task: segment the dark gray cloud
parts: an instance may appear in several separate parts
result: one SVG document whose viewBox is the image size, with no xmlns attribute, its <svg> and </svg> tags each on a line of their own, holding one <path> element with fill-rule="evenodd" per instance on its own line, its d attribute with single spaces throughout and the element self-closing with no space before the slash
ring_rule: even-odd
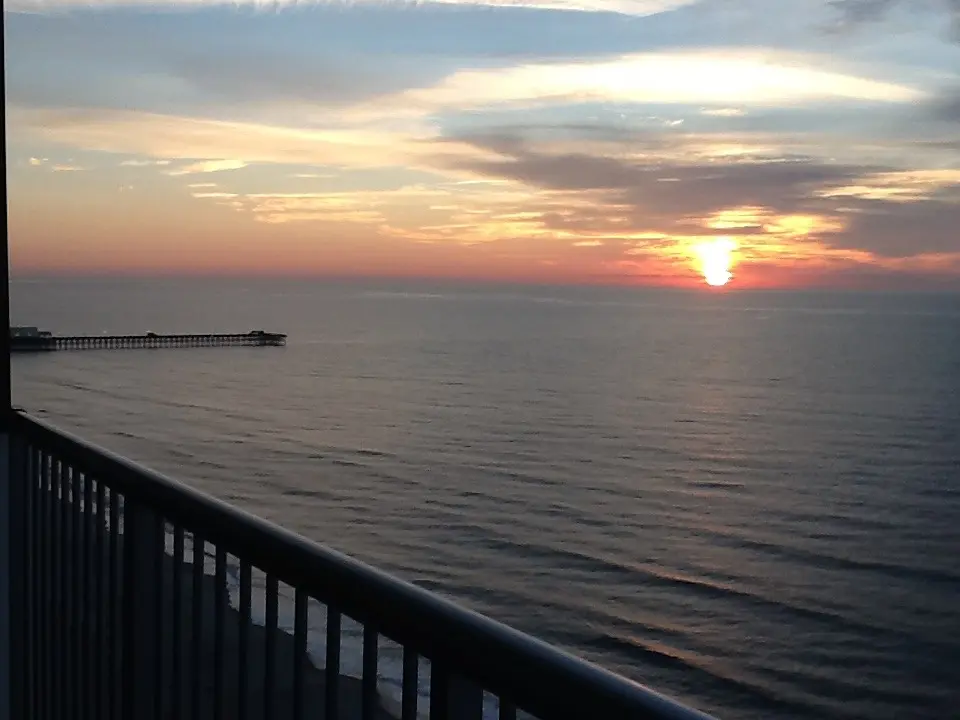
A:
<svg viewBox="0 0 960 720">
<path fill-rule="evenodd" d="M 952 121 L 960 122 L 960 91 L 955 96 L 947 100 L 941 107 L 941 113 L 943 117 Z"/>
<path fill-rule="evenodd" d="M 882 20 L 895 8 L 904 8 L 908 11 L 912 11 L 919 6 L 916 0 L 831 0 L 831 5 L 839 12 L 842 25 L 849 27 Z M 960 0 L 936 0 L 935 5 L 940 7 L 947 17 L 950 24 L 951 35 L 954 40 L 960 41 Z"/>
<path fill-rule="evenodd" d="M 618 200 L 645 212 L 662 213 L 671 217 L 690 215 L 702 216 L 733 206 L 760 205 L 784 212 L 796 211 L 810 204 L 810 191 L 818 186 L 851 182 L 865 174 L 882 170 L 878 167 L 819 163 L 811 159 L 772 160 L 744 163 L 716 161 L 697 165 L 642 162 L 634 162 L 582 153 L 552 154 L 535 151 L 517 137 L 492 135 L 470 139 L 471 144 L 503 154 L 504 158 L 495 160 L 467 160 L 460 163 L 461 168 L 485 174 L 508 178 L 554 190 L 605 190 Z M 668 141 L 678 148 L 678 138 L 660 140 L 659 145 L 666 148 Z"/>
<path fill-rule="evenodd" d="M 859 184 L 865 176 L 894 168 L 866 165 L 826 163 L 813 158 L 741 163 L 708 162 L 692 165 L 633 161 L 578 153 L 554 154 L 534 150 L 520 138 L 509 136 L 472 137 L 471 144 L 502 154 L 502 159 L 478 160 L 474 157 L 457 162 L 457 167 L 486 175 L 519 181 L 551 191 L 594 193 L 603 199 L 596 210 L 549 214 L 543 218 L 549 228 L 595 232 L 654 231 L 678 234 L 709 234 L 702 221 L 721 211 L 737 207 L 760 206 L 779 214 L 818 214 L 848 223 L 846 231 L 820 237 L 835 247 L 867 250 L 883 257 L 900 258 L 922 254 L 960 252 L 960 184 L 944 188 L 925 199 L 908 202 L 865 200 L 850 197 L 822 198 L 816 192 L 822 188 Z M 715 231 L 719 234 L 756 235 L 763 230 L 747 227 Z M 605 213 L 600 206 L 615 207 L 616 222 L 611 222 L 609 209 Z"/>
<path fill-rule="evenodd" d="M 850 224 L 844 233 L 831 235 L 826 238 L 833 246 L 847 248 L 865 248 L 879 255 L 887 257 L 902 258 L 925 253 L 960 253 L 960 196 L 960 185 L 954 187 L 954 202 L 949 202 L 935 198 L 907 203 L 887 203 L 876 201 L 859 201 L 843 203 L 857 211 L 847 217 Z"/>
<path fill-rule="evenodd" d="M 899 0 L 832 0 L 831 5 L 838 10 L 847 22 L 858 24 L 860 23 L 880 20 Z"/>
<path fill-rule="evenodd" d="M 933 101 L 932 106 L 933 116 L 938 120 L 950 122 L 960 123 L 960 88 L 953 88 L 944 92 Z"/>
<path fill-rule="evenodd" d="M 8 20 L 7 55 L 8 88 L 15 103 L 49 106 L 136 108 L 151 111 L 203 112 L 206 107 L 252 105 L 275 101 L 296 101 L 335 106 L 374 98 L 380 95 L 435 83 L 451 70 L 441 62 L 426 63 L 414 56 L 392 57 L 358 51 L 291 31 L 305 23 L 296 13 L 248 19 L 230 33 L 208 18 L 186 23 L 168 15 L 141 17 L 123 13 L 94 19 L 87 15 L 12 15 Z M 262 26 L 271 24 L 291 35 L 289 42 L 279 41 Z M 236 26 L 239 18 L 232 14 L 224 17 L 224 23 Z"/>
<path fill-rule="evenodd" d="M 191 52 L 178 54 L 168 59 L 168 72 L 189 84 L 198 95 L 218 103 L 256 103 L 266 101 L 291 101 L 333 105 L 353 103 L 439 80 L 443 75 L 422 64 L 416 65 L 397 60 L 392 63 L 389 74 L 378 63 L 356 58 L 319 54 L 307 56 L 264 49 L 250 50 L 238 47 L 232 52 L 209 53 Z"/>
</svg>

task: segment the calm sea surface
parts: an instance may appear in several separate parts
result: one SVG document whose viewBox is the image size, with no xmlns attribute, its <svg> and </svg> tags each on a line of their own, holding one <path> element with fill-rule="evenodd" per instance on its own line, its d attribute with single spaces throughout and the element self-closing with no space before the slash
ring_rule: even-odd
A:
<svg viewBox="0 0 960 720">
<path fill-rule="evenodd" d="M 130 457 L 725 718 L 960 718 L 960 296 L 698 293 L 609 289 L 257 281 L 91 281 L 14 282 L 13 321 L 62 333 L 272 330 L 290 333 L 289 347 L 59 353 L 14 358 L 15 402 L 30 411 Z"/>
</svg>

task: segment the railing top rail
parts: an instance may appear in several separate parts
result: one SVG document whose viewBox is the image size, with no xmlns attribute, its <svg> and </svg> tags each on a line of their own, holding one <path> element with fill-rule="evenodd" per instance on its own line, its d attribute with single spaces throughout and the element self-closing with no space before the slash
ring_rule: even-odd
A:
<svg viewBox="0 0 960 720">
<path fill-rule="evenodd" d="M 508 699 L 533 715 L 554 718 L 597 718 L 603 720 L 709 720 L 709 716 L 681 705 L 654 691 L 333 550 L 302 537 L 24 413 L 14 413 L 13 430 L 31 444 L 97 478 L 126 497 L 160 512 L 168 521 L 179 524 L 286 583 L 305 589 L 310 595 L 430 658 L 449 663 L 452 669 L 491 692 Z"/>
</svg>

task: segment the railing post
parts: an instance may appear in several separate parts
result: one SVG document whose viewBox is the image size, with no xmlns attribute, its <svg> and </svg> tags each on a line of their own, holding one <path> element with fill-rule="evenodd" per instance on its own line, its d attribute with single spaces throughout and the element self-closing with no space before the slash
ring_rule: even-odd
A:
<svg viewBox="0 0 960 720">
<path fill-rule="evenodd" d="M 483 712 L 483 692 L 481 687 L 472 682 L 449 671 L 441 665 L 432 667 L 431 678 L 430 720 L 482 720 Z"/>
<path fill-rule="evenodd" d="M 457 720 L 482 720 L 483 714 L 483 691 L 480 686 L 457 675 L 452 675 L 450 679 L 449 700 L 449 716 Z"/>
<path fill-rule="evenodd" d="M 10 521 L 16 514 L 11 507 L 13 485 L 10 458 L 9 438 L 4 429 L 0 434 L 0 720 L 13 720 L 12 689 L 12 665 L 15 660 L 11 645 L 11 623 L 12 597 L 15 585 L 12 575 L 12 564 L 14 549 L 14 540 Z"/>
<path fill-rule="evenodd" d="M 27 488 L 26 445 L 24 438 L 11 432 L 6 438 L 9 461 L 9 491 L 8 516 L 9 526 L 11 594 L 10 599 L 10 669 L 11 695 L 10 699 L 11 717 L 16 720 L 29 717 L 26 700 L 27 690 L 27 645 L 27 561 L 28 543 L 26 519 L 27 506 L 26 499 Z"/>
<path fill-rule="evenodd" d="M 159 601 L 162 578 L 157 569 L 162 570 L 165 550 L 163 525 L 160 516 L 147 507 L 127 498 L 124 503 L 122 542 L 123 552 L 123 654 L 124 672 L 123 717 L 127 720 L 147 720 L 158 717 L 161 694 L 164 689 L 159 687 L 160 668 L 157 663 L 158 656 L 157 639 L 164 636 L 156 631 L 161 619 Z"/>
<path fill-rule="evenodd" d="M 23 463 L 22 441 L 10 434 L 8 425 L 7 432 L 0 432 L 0 720 L 10 719 L 15 720 L 26 716 L 22 701 L 25 690 L 24 644 L 26 579 L 24 574 L 26 545 L 24 533 L 24 515 L 25 469 Z"/>
<path fill-rule="evenodd" d="M 0 10 L 0 113 L 4 122 L 4 128 L 0 128 L 0 165 L 4 169 L 0 176 L 0 262 L 0 509 L 0 604 L 0 720 L 12 717 L 16 709 L 12 703 L 13 679 L 13 664 L 21 661 L 13 654 L 11 629 L 15 626 L 11 614 L 15 604 L 11 602 L 17 582 L 13 575 L 12 559 L 17 550 L 17 541 L 11 521 L 20 515 L 20 507 L 12 508 L 11 503 L 16 500 L 12 492 L 14 478 L 11 471 L 10 438 L 12 412 L 10 358 L 9 238 L 8 234 L 7 169 L 5 47 L 5 13 Z"/>
</svg>

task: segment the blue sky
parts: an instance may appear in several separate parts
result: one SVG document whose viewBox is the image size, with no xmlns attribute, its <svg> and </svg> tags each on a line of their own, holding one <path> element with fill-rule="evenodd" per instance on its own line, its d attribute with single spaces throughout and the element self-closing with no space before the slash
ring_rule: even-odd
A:
<svg viewBox="0 0 960 720">
<path fill-rule="evenodd" d="M 726 260 L 742 285 L 958 286 L 960 269 L 960 43 L 953 31 L 960 4 L 949 0 L 847 0 L 560 0 L 484 4 L 455 2 L 296 4 L 19 0 L 6 6 L 13 264 L 23 272 L 251 272 L 374 275 L 389 274 L 683 284 L 696 281 L 717 242 L 734 249 Z"/>
</svg>

